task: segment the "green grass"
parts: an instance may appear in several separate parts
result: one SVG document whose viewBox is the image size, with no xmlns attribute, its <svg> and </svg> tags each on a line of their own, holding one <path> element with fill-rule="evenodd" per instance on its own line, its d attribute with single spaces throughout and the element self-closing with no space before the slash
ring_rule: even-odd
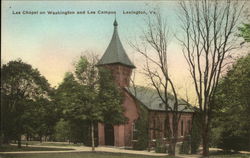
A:
<svg viewBox="0 0 250 158">
<path fill-rule="evenodd" d="M 229 152 L 217 151 L 213 151 L 215 152 L 210 152 L 210 154 L 209 158 L 250 158 L 250 154 L 243 154 L 235 152 Z"/>
<path fill-rule="evenodd" d="M 7 152 L 22 151 L 59 151 L 68 150 L 72 150 L 74 149 L 60 148 L 54 148 L 38 147 L 29 147 L 23 146 L 20 148 L 16 147 L 18 146 L 10 145 L 4 145 L 0 147 L 0 152 Z"/>
<path fill-rule="evenodd" d="M 0 153 L 0 158 L 164 158 L 162 157 L 157 156 L 153 156 L 135 155 L 127 154 L 109 153 L 102 153 L 96 152 L 98 153 L 84 152 L 81 152 L 77 153 L 59 153 L 41 154 L 23 154 L 1 155 Z M 173 158 L 175 157 L 166 156 L 163 157 L 165 158 Z"/>
<path fill-rule="evenodd" d="M 217 155 L 209 156 L 209 158 L 250 158 L 250 155 L 248 154 L 234 154 L 230 155 L 219 155 L 215 156 Z"/>
<path fill-rule="evenodd" d="M 0 158 L 164 158 L 177 158 L 179 157 L 163 156 L 152 156 L 138 155 L 128 154 L 112 153 L 98 152 L 94 153 L 88 152 L 79 152 L 75 153 L 53 153 L 29 154 L 0 154 Z M 209 158 L 250 158 L 250 154 L 231 154 L 223 155 L 220 153 L 217 154 L 209 156 Z M 188 158 L 189 156 L 190 155 L 186 155 L 187 157 Z"/>
</svg>

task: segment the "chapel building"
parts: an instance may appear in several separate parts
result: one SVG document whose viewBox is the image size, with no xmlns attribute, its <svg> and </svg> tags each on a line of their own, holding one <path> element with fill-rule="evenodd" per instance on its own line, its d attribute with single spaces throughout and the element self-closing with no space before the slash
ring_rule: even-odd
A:
<svg viewBox="0 0 250 158">
<path fill-rule="evenodd" d="M 158 138 L 166 138 L 165 132 L 165 115 L 166 111 L 161 101 L 156 92 L 152 89 L 149 90 L 142 87 L 137 89 L 137 91 L 130 87 L 130 79 L 133 69 L 136 68 L 129 58 L 120 40 L 118 33 L 118 24 L 116 19 L 113 24 L 114 25 L 114 29 L 112 38 L 107 48 L 102 57 L 98 62 L 97 66 L 104 67 L 111 70 L 115 83 L 119 86 L 122 91 L 124 96 L 122 105 L 125 110 L 123 115 L 128 118 L 128 122 L 126 124 L 118 125 L 112 125 L 108 124 L 98 123 L 98 144 L 101 145 L 121 147 L 132 147 L 137 138 L 134 137 L 136 130 L 135 123 L 140 116 L 140 109 L 144 108 L 149 112 L 148 116 L 149 128 L 148 132 L 150 141 L 154 142 Z M 183 100 L 180 100 L 182 114 L 179 123 L 179 130 L 178 134 L 180 138 L 180 140 L 190 131 L 193 112 L 189 109 L 185 107 L 187 103 Z M 173 100 L 169 99 L 169 104 L 173 106 Z"/>
</svg>

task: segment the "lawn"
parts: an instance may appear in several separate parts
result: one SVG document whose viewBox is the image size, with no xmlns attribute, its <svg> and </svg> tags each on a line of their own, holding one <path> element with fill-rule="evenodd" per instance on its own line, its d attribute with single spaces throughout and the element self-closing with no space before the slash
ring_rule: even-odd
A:
<svg viewBox="0 0 250 158">
<path fill-rule="evenodd" d="M 0 152 L 7 152 L 22 151 L 59 151 L 68 150 L 72 150 L 74 149 L 62 148 L 54 148 L 38 147 L 29 147 L 23 146 L 20 148 L 16 147 L 18 146 L 12 145 L 4 145 L 0 147 Z"/>
<path fill-rule="evenodd" d="M 230 153 L 226 154 L 222 153 L 224 152 L 218 152 L 210 154 L 209 158 L 250 158 L 250 154 L 238 154 L 234 153 L 228 154 Z"/>
<path fill-rule="evenodd" d="M 210 158 L 250 158 L 250 155 L 248 154 L 233 154 L 231 155 L 214 155 L 208 157 Z"/>
<path fill-rule="evenodd" d="M 59 153 L 41 154 L 23 154 L 1 155 L 0 153 L 0 158 L 163 158 L 163 157 L 156 156 L 152 156 L 136 155 L 125 154 L 113 153 L 98 153 L 84 152 L 81 152 L 77 153 Z M 172 158 L 174 157 L 167 156 L 169 157 L 164 156 L 164 158 Z"/>
<path fill-rule="evenodd" d="M 0 158 L 177 158 L 179 157 L 163 156 L 154 156 L 136 155 L 130 154 L 112 153 L 98 152 L 94 153 L 90 152 L 75 152 L 73 153 L 53 153 L 29 154 L 0 154 Z M 209 156 L 209 158 L 250 158 L 250 154 L 230 154 L 224 155 L 220 154 L 217 154 Z M 185 155 L 186 158 L 187 158 L 191 157 L 189 155 Z"/>
</svg>

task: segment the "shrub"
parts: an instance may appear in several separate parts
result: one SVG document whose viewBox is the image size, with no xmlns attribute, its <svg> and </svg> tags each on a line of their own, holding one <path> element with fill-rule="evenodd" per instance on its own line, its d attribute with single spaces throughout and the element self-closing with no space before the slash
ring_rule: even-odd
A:
<svg viewBox="0 0 250 158">
<path fill-rule="evenodd" d="M 190 135 L 191 133 L 191 141 L 190 139 L 191 143 L 190 141 L 191 145 L 191 154 L 196 154 L 200 145 L 201 141 L 201 126 L 199 121 L 200 115 L 198 113 L 195 113 L 194 117 L 193 115 L 192 127 Z"/>
<path fill-rule="evenodd" d="M 159 139 L 157 139 L 156 142 L 155 152 L 158 153 L 166 153 L 167 152 L 167 148 L 166 145 L 163 140 Z"/>
<path fill-rule="evenodd" d="M 229 130 L 227 132 L 226 130 L 222 132 L 220 140 L 218 144 L 218 147 L 223 149 L 225 151 L 223 152 L 228 152 L 232 150 L 236 151 L 245 150 L 250 150 L 250 147 L 249 136 L 245 135 L 234 135 L 234 133 L 233 132 Z"/>
<path fill-rule="evenodd" d="M 187 136 L 183 141 L 180 148 L 180 154 L 189 154 L 191 150 L 190 146 L 191 148 L 190 136 Z"/>
<path fill-rule="evenodd" d="M 145 150 L 148 146 L 148 119 L 147 121 L 148 117 L 148 113 L 146 109 L 142 108 L 140 108 L 141 112 L 140 118 L 137 120 L 135 124 L 136 128 L 136 132 L 134 134 L 134 139 L 136 139 L 136 140 L 133 144 L 133 149 L 138 150 Z"/>
<path fill-rule="evenodd" d="M 148 143 L 147 139 L 140 139 L 142 138 L 141 136 L 138 140 L 133 143 L 133 149 L 138 150 L 145 150 L 147 148 L 148 144 Z"/>
</svg>

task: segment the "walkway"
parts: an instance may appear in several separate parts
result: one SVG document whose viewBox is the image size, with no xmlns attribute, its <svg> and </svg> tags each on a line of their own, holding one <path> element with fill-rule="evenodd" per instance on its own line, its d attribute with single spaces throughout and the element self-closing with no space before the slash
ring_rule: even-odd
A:
<svg viewBox="0 0 250 158">
<path fill-rule="evenodd" d="M 28 145 L 31 147 L 37 147 L 56 148 L 60 148 L 73 149 L 73 150 L 55 151 L 26 151 L 8 152 L 0 152 L 0 154 L 29 154 L 48 153 L 64 153 L 83 152 L 92 152 L 91 147 L 81 146 L 48 146 L 32 145 Z M 96 147 L 95 150 L 97 152 L 105 152 L 114 153 L 133 154 L 139 155 L 156 156 L 166 156 L 167 154 L 160 153 L 156 153 L 153 151 L 149 152 L 147 151 L 129 150 L 119 148 L 115 147 L 110 147 L 103 146 L 99 147 Z M 202 156 L 198 154 L 192 155 L 190 155 L 176 154 L 176 157 L 181 158 L 199 158 Z M 215 148 L 210 148 L 210 151 L 216 151 L 221 149 Z M 239 153 L 250 154 L 250 152 L 244 152 L 243 151 Z"/>
</svg>

